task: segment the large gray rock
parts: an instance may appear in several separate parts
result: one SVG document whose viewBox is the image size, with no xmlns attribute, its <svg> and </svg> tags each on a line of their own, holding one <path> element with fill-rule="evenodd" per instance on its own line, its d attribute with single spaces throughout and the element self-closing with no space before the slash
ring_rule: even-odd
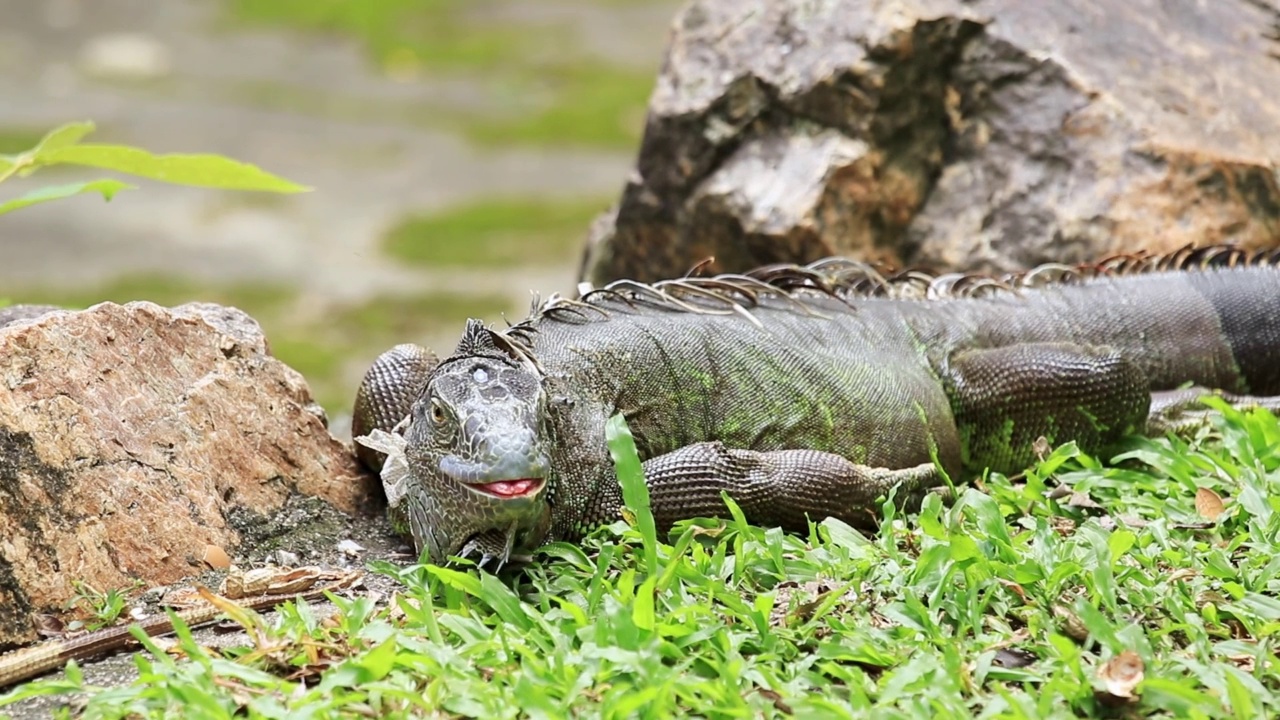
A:
<svg viewBox="0 0 1280 720">
<path fill-rule="evenodd" d="M 135 582 L 166 584 L 200 571 L 209 548 L 235 549 L 241 538 L 232 517 L 269 517 L 295 495 L 317 496 L 350 513 L 378 508 L 378 481 L 360 470 L 348 448 L 330 436 L 301 376 L 272 357 L 258 324 L 237 309 L 196 303 L 169 310 L 150 303 L 102 304 L 84 311 L 42 313 L 0 308 L 0 646 L 35 640 L 33 614 L 59 609 L 74 593 L 73 580 L 101 590 L 133 588 Z"/>
<path fill-rule="evenodd" d="M 584 258 L 583 277 L 597 284 L 623 276 L 649 280 L 681 274 L 707 255 L 717 258 L 712 270 L 733 272 L 771 261 L 806 261 L 835 254 L 943 269 L 1013 270 L 1046 261 L 1083 261 L 1114 252 L 1232 241 L 1250 247 L 1280 245 L 1280 11 L 1263 0 L 700 0 L 689 4 L 675 22 L 668 56 L 655 90 L 637 167 L 613 213 L 596 223 Z"/>
</svg>

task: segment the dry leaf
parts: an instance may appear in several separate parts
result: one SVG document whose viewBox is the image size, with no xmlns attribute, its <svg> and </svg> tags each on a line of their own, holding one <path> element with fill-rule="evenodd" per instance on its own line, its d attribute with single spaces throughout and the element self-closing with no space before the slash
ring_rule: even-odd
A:
<svg viewBox="0 0 1280 720">
<path fill-rule="evenodd" d="M 1214 522 L 1202 521 L 1201 522 L 1175 523 L 1171 526 L 1176 529 L 1195 530 L 1200 530 L 1211 529 L 1216 526 Z"/>
<path fill-rule="evenodd" d="M 1118 520 L 1124 524 L 1127 527 L 1134 529 L 1139 529 L 1146 528 L 1149 523 L 1138 516 L 1126 514 L 1119 516 Z"/>
<path fill-rule="evenodd" d="M 1254 655 L 1242 654 L 1227 654 L 1225 659 L 1239 669 L 1247 673 L 1254 672 L 1256 665 L 1256 659 Z"/>
<path fill-rule="evenodd" d="M 1016 648 L 1003 648 L 996 651 L 992 661 L 995 666 L 1006 668 L 1018 668 L 1030 666 L 1036 661 L 1037 657 L 1032 653 L 1028 651 Z"/>
<path fill-rule="evenodd" d="M 998 582 L 1003 585 L 1011 591 L 1018 595 L 1023 602 L 1028 602 L 1028 597 L 1023 587 L 1019 584 L 1013 581 L 1002 579 L 998 579 Z"/>
<path fill-rule="evenodd" d="M 1083 623 L 1077 615 L 1067 607 L 1063 605 L 1055 605 L 1053 608 L 1053 613 L 1061 622 L 1060 626 L 1064 634 L 1078 642 L 1083 642 L 1087 639 L 1089 634 Z"/>
<path fill-rule="evenodd" d="M 1106 661 L 1098 670 L 1098 677 L 1103 683 L 1103 689 L 1098 698 L 1104 702 L 1113 701 L 1132 702 L 1138 698 L 1134 691 L 1144 678 L 1145 668 L 1141 657 L 1133 650 L 1126 650 Z"/>
<path fill-rule="evenodd" d="M 228 598 L 239 598 L 270 594 L 294 594 L 311 588 L 320 582 L 337 578 L 338 574 L 313 566 L 306 566 L 298 568 L 266 567 L 247 570 L 233 568 L 224 580 L 219 593 Z"/>
<path fill-rule="evenodd" d="M 791 715 L 793 712 L 792 708 L 785 702 L 780 694 L 770 689 L 758 686 L 752 689 L 758 694 L 770 701 L 778 711 L 786 715 Z"/>
<path fill-rule="evenodd" d="M 1225 508 L 1222 498 L 1217 493 L 1210 489 L 1205 487 L 1201 487 L 1196 490 L 1195 503 L 1196 509 L 1199 515 L 1204 518 L 1211 521 L 1216 521 L 1220 515 L 1224 512 Z"/>
<path fill-rule="evenodd" d="M 1088 494 L 1080 492 L 1073 492 L 1070 496 L 1067 504 L 1072 507 L 1076 507 L 1088 509 L 1099 509 L 1103 507 L 1091 499 Z"/>
<path fill-rule="evenodd" d="M 1211 590 L 1207 590 L 1199 593 L 1196 598 L 1197 606 L 1200 609 L 1207 605 L 1211 604 L 1216 606 L 1220 606 L 1228 602 L 1226 596 L 1219 592 Z"/>
<path fill-rule="evenodd" d="M 231 565 L 231 560 L 228 554 L 221 547 L 207 543 L 204 548 L 202 556 L 202 562 L 212 569 L 221 570 L 228 569 Z"/>
<path fill-rule="evenodd" d="M 1051 452 L 1052 448 L 1048 440 L 1045 436 L 1039 436 L 1033 443 L 1032 448 L 1038 460 L 1042 462 Z"/>
</svg>

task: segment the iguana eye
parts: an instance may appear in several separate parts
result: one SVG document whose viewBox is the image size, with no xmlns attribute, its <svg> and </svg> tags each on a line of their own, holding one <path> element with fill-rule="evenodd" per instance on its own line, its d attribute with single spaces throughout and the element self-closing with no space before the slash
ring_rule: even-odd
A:
<svg viewBox="0 0 1280 720">
<path fill-rule="evenodd" d="M 444 408 L 442 403 L 438 400 L 433 398 L 431 402 L 431 417 L 433 422 L 437 425 L 443 425 L 447 419 L 448 415 Z"/>
</svg>

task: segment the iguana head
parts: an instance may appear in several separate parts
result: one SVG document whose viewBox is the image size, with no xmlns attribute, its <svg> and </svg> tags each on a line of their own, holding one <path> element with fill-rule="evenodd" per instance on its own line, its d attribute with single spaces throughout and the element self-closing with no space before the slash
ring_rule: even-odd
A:
<svg viewBox="0 0 1280 720">
<path fill-rule="evenodd" d="M 509 339 L 484 327 L 479 321 L 469 320 L 458 348 L 434 369 L 421 396 L 413 404 L 407 429 L 405 457 L 413 480 L 413 491 L 406 496 L 408 520 L 420 549 L 426 549 L 432 562 L 441 562 L 451 555 L 479 553 L 486 559 L 496 556 L 504 563 L 513 551 L 528 551 L 540 545 L 549 519 L 547 492 L 549 460 L 544 420 L 546 401 L 541 374 L 531 360 L 513 347 Z"/>
</svg>

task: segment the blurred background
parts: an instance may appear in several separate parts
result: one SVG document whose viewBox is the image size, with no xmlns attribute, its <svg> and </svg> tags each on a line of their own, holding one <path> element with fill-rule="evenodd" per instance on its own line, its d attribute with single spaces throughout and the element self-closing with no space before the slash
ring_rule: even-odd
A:
<svg viewBox="0 0 1280 720">
<path fill-rule="evenodd" d="M 0 217 L 0 295 L 14 302 L 46 302 L 80 308 L 104 300 L 146 299 L 168 305 L 199 299 L 236 305 L 260 320 L 276 355 L 303 373 L 331 416 L 346 414 L 362 372 L 379 352 L 398 342 L 419 341 L 445 353 L 453 347 L 466 317 L 519 320 L 527 311 L 532 293 L 571 292 L 587 226 L 619 193 L 638 146 L 647 101 L 679 2 L 671 0 L 0 0 L 0 154 L 28 149 L 49 129 L 68 121 L 93 120 L 99 128 L 87 141 L 131 144 L 155 152 L 219 152 L 315 189 L 302 195 L 250 194 L 147 183 L 106 203 L 91 194 L 28 208 Z M 110 174 L 53 168 L 4 185 L 3 198 L 15 197 L 33 187 Z"/>
</svg>

